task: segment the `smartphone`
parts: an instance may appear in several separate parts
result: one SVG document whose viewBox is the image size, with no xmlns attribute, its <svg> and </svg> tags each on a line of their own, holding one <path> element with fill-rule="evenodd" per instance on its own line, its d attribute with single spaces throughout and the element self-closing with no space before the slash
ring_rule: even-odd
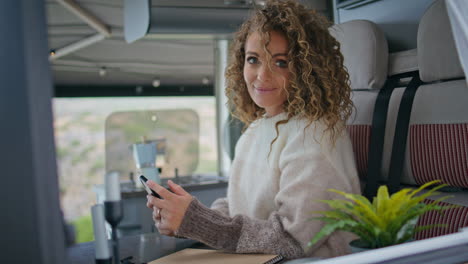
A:
<svg viewBox="0 0 468 264">
<path fill-rule="evenodd" d="M 150 194 L 160 199 L 162 199 L 160 195 L 149 187 L 146 182 L 149 180 L 144 176 L 142 174 L 139 178 L 141 182 L 145 188 L 148 194 Z"/>
</svg>

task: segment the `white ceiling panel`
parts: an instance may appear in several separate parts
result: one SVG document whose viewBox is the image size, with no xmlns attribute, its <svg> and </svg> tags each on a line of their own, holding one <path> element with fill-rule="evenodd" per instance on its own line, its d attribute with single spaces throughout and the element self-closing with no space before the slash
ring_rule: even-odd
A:
<svg viewBox="0 0 468 264">
<path fill-rule="evenodd" d="M 179 35 L 178 39 L 162 39 L 151 37 L 138 40 L 130 44 L 126 43 L 123 36 L 123 0 L 73 0 L 76 4 L 101 22 L 109 27 L 111 31 L 110 37 L 82 48 L 63 56 L 51 60 L 55 85 L 150 85 L 155 78 L 159 78 L 162 85 L 201 85 L 203 78 L 207 77 L 212 81 L 214 74 L 214 41 L 210 39 L 183 39 Z M 96 34 L 96 30 L 57 1 L 47 0 L 46 5 L 48 24 L 49 49 L 57 51 L 72 44 Z M 166 1 L 152 1 L 152 6 L 177 7 L 217 7 L 234 8 L 245 7 L 242 1 L 209 0 L 199 1 L 188 1 L 168 0 Z M 326 0 L 312 1 L 308 1 L 308 6 L 314 7 L 322 11 L 326 10 Z M 105 67 L 105 76 L 98 73 Z M 232 5 L 225 5 L 225 2 L 232 2 Z"/>
</svg>

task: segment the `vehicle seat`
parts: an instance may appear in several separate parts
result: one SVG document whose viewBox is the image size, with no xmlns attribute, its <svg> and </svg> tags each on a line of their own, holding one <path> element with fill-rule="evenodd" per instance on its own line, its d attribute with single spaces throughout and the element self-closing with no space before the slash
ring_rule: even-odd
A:
<svg viewBox="0 0 468 264">
<path fill-rule="evenodd" d="M 443 195 L 453 195 L 443 204 L 456 204 L 462 207 L 448 210 L 442 214 L 436 213 L 429 213 L 419 218 L 419 225 L 446 224 L 448 227 L 435 227 L 416 234 L 415 239 L 422 239 L 456 232 L 462 227 L 468 227 L 468 89 L 464 74 L 458 57 L 446 7 L 446 2 L 442 0 L 437 0 L 426 11 L 419 24 L 417 40 L 418 50 L 417 54 L 420 78 L 425 84 L 421 85 L 415 95 L 412 108 L 408 132 L 404 166 L 401 182 L 407 185 L 421 185 L 433 180 L 439 179 L 451 186 L 450 192 Z"/>
<path fill-rule="evenodd" d="M 380 89 L 383 87 L 387 77 L 388 61 L 388 44 L 383 32 L 377 25 L 370 21 L 364 20 L 354 20 L 340 24 L 336 24 L 330 28 L 330 33 L 338 40 L 344 59 L 344 64 L 349 74 L 350 84 L 352 91 L 352 100 L 356 109 L 347 124 L 347 130 L 350 136 L 352 142 L 358 173 L 362 182 L 367 178 L 368 157 L 368 153 L 371 135 L 371 129 L 375 103 Z"/>
</svg>

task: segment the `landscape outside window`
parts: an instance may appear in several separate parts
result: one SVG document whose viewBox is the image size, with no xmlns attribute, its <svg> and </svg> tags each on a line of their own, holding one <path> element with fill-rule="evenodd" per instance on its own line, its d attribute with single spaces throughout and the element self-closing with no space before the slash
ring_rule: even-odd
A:
<svg viewBox="0 0 468 264">
<path fill-rule="evenodd" d="M 116 112 L 135 111 L 189 109 L 199 115 L 199 161 L 194 174 L 215 174 L 217 170 L 216 123 L 215 97 L 127 97 L 119 98 L 55 98 L 53 102 L 54 112 L 54 123 L 61 206 L 66 221 L 74 226 L 76 233 L 76 243 L 93 241 L 92 226 L 90 212 L 90 207 L 96 203 L 96 194 L 93 189 L 95 185 L 104 183 L 105 167 L 105 121 L 108 116 Z"/>
</svg>

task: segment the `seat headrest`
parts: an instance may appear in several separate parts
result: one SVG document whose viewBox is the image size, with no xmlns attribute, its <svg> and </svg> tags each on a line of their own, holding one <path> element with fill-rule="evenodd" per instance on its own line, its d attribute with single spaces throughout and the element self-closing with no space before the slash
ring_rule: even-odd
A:
<svg viewBox="0 0 468 264">
<path fill-rule="evenodd" d="M 428 8 L 422 17 L 418 29 L 417 41 L 418 55 L 418 62 L 421 80 L 425 82 L 429 82 L 447 79 L 463 77 L 464 73 L 459 60 L 447 11 L 445 0 L 437 0 Z"/>
<path fill-rule="evenodd" d="M 370 21 L 364 20 L 353 20 L 330 27 L 330 32 L 341 45 L 341 49 L 344 59 L 344 64 L 347 69 L 350 76 L 351 89 L 381 89 L 383 86 L 387 77 L 388 59 L 388 46 L 386 38 L 384 34 L 377 25 Z"/>
</svg>

